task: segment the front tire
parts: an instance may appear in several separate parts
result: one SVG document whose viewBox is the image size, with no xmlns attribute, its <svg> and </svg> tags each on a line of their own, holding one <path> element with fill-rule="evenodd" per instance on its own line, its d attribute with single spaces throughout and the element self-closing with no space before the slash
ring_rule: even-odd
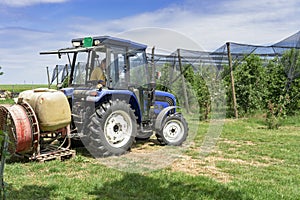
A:
<svg viewBox="0 0 300 200">
<path fill-rule="evenodd" d="M 163 126 L 161 130 L 157 130 L 156 136 L 158 141 L 163 145 L 179 146 L 180 145 L 186 140 L 188 133 L 188 126 L 186 121 L 183 117 L 182 115 L 171 115 L 166 118 L 163 124 Z"/>
<path fill-rule="evenodd" d="M 134 141 L 137 131 L 136 117 L 133 110 L 131 109 L 129 104 L 128 104 L 123 101 L 116 100 L 105 104 L 102 104 L 91 117 L 91 122 L 89 125 L 89 142 L 88 149 L 94 157 L 103 157 L 115 155 L 116 156 L 126 153 L 130 148 Z"/>
</svg>

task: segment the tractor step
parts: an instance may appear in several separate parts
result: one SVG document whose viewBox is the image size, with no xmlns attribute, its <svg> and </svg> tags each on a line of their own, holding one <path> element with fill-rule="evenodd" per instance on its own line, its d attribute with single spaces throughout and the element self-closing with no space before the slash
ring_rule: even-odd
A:
<svg viewBox="0 0 300 200">
<path fill-rule="evenodd" d="M 67 159 L 74 158 L 76 155 L 76 151 L 65 148 L 61 148 L 57 149 L 57 147 L 52 145 L 50 145 L 45 149 L 43 149 L 39 155 L 29 157 L 30 160 L 41 162 L 49 161 L 54 160 L 58 160 L 62 161 Z"/>
</svg>

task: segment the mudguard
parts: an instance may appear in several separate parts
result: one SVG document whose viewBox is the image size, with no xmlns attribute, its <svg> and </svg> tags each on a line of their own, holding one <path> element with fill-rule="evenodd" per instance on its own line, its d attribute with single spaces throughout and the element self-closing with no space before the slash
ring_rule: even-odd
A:
<svg viewBox="0 0 300 200">
<path fill-rule="evenodd" d="M 169 111 L 176 108 L 180 108 L 177 106 L 170 106 L 165 108 L 164 108 L 159 114 L 156 119 L 155 124 L 155 130 L 161 130 L 164 120 L 164 118 Z"/>
</svg>

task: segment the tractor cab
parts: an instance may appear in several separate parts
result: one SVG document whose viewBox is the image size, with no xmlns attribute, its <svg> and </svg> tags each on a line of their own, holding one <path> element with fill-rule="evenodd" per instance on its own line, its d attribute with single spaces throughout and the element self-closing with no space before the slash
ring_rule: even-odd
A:
<svg viewBox="0 0 300 200">
<path fill-rule="evenodd" d="M 74 50 L 77 50 L 74 56 L 76 56 L 76 62 L 72 64 L 70 80 L 70 85 L 92 85 L 95 81 L 111 89 L 128 89 L 129 86 L 136 85 L 146 85 L 150 82 L 150 78 L 148 75 L 148 71 L 145 50 L 147 46 L 120 39 L 107 36 L 103 36 L 101 37 L 72 39 Z M 100 80 L 104 78 L 106 80 Z"/>
</svg>

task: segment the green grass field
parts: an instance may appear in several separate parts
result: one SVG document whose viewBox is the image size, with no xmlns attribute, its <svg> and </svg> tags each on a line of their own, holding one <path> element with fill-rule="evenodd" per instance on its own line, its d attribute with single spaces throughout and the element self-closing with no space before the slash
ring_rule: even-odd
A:
<svg viewBox="0 0 300 200">
<path fill-rule="evenodd" d="M 0 84 L 0 90 L 7 90 L 13 92 L 17 92 L 15 93 L 21 92 L 25 90 L 29 90 L 37 88 L 46 88 L 49 86 L 46 84 Z"/>
<path fill-rule="evenodd" d="M 300 155 L 300 120 L 298 115 L 287 119 L 279 130 L 267 130 L 263 118 L 257 117 L 248 119 L 226 120 L 222 133 L 213 151 L 205 157 L 200 156 L 201 145 L 210 124 L 206 122 L 201 122 L 198 129 L 197 121 L 189 116 L 188 120 L 191 133 L 197 133 L 195 137 L 191 138 L 189 144 L 182 147 L 177 147 L 172 160 L 164 163 L 167 159 L 168 152 L 173 152 L 175 148 L 161 147 L 154 142 L 142 143 L 137 143 L 129 154 L 116 158 L 95 159 L 89 155 L 87 151 L 81 148 L 77 150 L 77 155 L 74 159 L 66 160 L 62 162 L 54 160 L 43 163 L 27 162 L 7 162 L 5 170 L 4 179 L 8 183 L 7 192 L 7 199 L 113 199 L 117 200 L 124 199 L 188 199 L 192 200 L 201 199 L 250 199 L 277 199 L 300 199 Z M 154 166 L 163 162 L 161 167 L 150 169 Z M 126 165 L 126 170 L 122 167 L 122 165 Z M 116 165 L 110 164 L 116 161 Z M 129 162 L 125 163 L 126 158 Z"/>
</svg>

